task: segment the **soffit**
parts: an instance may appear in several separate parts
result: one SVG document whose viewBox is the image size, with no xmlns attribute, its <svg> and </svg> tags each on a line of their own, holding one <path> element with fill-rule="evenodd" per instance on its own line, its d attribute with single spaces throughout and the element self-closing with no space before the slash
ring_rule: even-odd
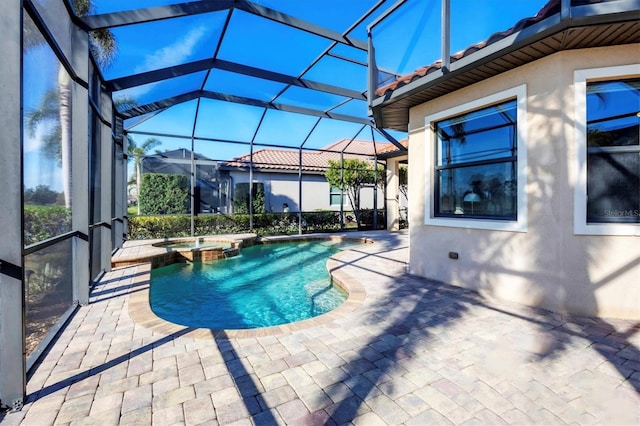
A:
<svg viewBox="0 0 640 426">
<path fill-rule="evenodd" d="M 544 57 L 563 50 L 588 48 L 636 43 L 640 43 L 640 1 L 618 1 L 617 2 L 571 7 L 571 17 L 562 18 L 560 13 L 549 14 L 540 19 L 528 18 L 534 21 L 519 31 L 511 29 L 492 35 L 492 43 L 483 42 L 473 46 L 454 56 L 448 71 L 443 71 L 439 61 L 410 73 L 377 90 L 379 97 L 373 100 L 373 113 L 377 123 L 386 128 L 407 131 L 410 108 Z M 553 0 L 547 5 L 560 2 Z"/>
</svg>

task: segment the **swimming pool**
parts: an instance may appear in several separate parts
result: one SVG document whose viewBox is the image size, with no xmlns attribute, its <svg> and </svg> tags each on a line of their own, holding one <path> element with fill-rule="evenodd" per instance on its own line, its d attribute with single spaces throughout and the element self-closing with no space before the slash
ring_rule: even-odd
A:
<svg viewBox="0 0 640 426">
<path fill-rule="evenodd" d="M 345 291 L 331 283 L 326 267 L 327 258 L 342 249 L 353 247 L 355 243 L 328 241 L 306 241 L 271 244 L 262 244 L 242 249 L 241 255 L 213 263 L 178 263 L 151 270 L 150 307 L 156 315 L 170 322 L 194 328 L 229 329 L 244 329 L 264 327 L 288 323 L 314 317 L 333 310 L 346 300 L 347 295 Z"/>
<path fill-rule="evenodd" d="M 160 246 L 173 249 L 187 249 L 210 248 L 230 248 L 232 244 L 228 243 L 218 242 L 217 241 L 211 242 L 201 242 L 197 240 L 194 242 L 183 242 L 164 244 Z"/>
</svg>

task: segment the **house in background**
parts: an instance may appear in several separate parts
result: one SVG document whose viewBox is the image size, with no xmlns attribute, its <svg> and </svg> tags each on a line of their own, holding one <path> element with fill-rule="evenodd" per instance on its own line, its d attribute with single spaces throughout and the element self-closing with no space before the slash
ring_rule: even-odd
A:
<svg viewBox="0 0 640 426">
<path fill-rule="evenodd" d="M 337 161 L 355 158 L 369 162 L 373 165 L 375 155 L 389 149 L 393 144 L 360 140 L 342 139 L 317 151 L 274 149 L 261 149 L 254 152 L 252 178 L 254 183 L 262 183 L 264 186 L 266 210 L 272 212 L 283 212 L 286 204 L 290 212 L 325 210 L 341 211 L 341 201 L 345 211 L 351 208 L 346 192 L 343 199 L 340 189 L 330 187 L 325 176 L 325 172 L 329 166 L 329 160 Z M 220 171 L 228 174 L 233 186 L 251 181 L 250 173 L 251 155 L 247 154 L 220 164 Z M 374 198 L 374 186 L 361 189 L 361 209 L 371 209 L 377 204 L 378 209 L 384 206 L 384 193 L 379 187 Z M 303 187 L 300 191 L 300 181 Z M 301 171 L 301 180 L 298 176 Z"/>
<path fill-rule="evenodd" d="M 196 177 L 193 188 L 194 213 L 231 213 L 231 183 L 228 173 L 222 172 L 219 167 L 220 162 L 212 160 L 202 154 L 194 153 L 193 157 Z M 192 174 L 192 164 L 191 151 L 184 148 L 174 150 L 167 151 L 143 157 L 141 161 L 143 175 L 149 173 L 176 174 L 186 176 L 190 186 L 190 178 Z M 192 207 L 186 206 L 189 211 Z"/>
<path fill-rule="evenodd" d="M 605 1 L 569 1 L 551 0 L 535 15 L 451 57 L 450 63 L 435 62 L 378 89 L 371 106 L 378 126 L 409 132 L 409 171 L 410 273 L 477 290 L 484 294 L 562 312 L 600 316 L 640 319 L 640 12 L 637 2 L 623 0 Z"/>
<path fill-rule="evenodd" d="M 253 153 L 253 171 L 250 173 L 250 154 L 245 155 L 226 161 L 216 161 L 194 152 L 195 173 L 196 177 L 193 187 L 195 214 L 210 213 L 232 214 L 234 194 L 238 184 L 248 184 L 252 172 L 253 184 L 259 183 L 263 185 L 265 196 L 266 212 L 283 212 L 286 205 L 290 212 L 296 212 L 302 207 L 303 211 L 331 210 L 340 212 L 342 199 L 344 210 L 352 210 L 346 192 L 343 200 L 340 189 L 330 187 L 325 176 L 325 172 L 329 166 L 329 160 L 358 159 L 369 162 L 372 166 L 377 152 L 382 156 L 386 156 L 398 149 L 390 143 L 343 139 L 317 151 L 304 150 L 301 154 L 298 150 L 274 149 L 260 149 Z M 189 181 L 191 174 L 191 151 L 184 148 L 145 156 L 142 160 L 142 173 L 160 173 L 185 175 Z M 384 192 L 379 187 L 374 198 L 374 186 L 361 189 L 361 209 L 372 209 L 376 204 L 379 209 L 384 206 Z M 298 202 L 299 198 L 300 180 L 302 184 L 302 203 Z M 406 206 L 406 200 L 403 196 L 402 206 Z M 301 171 L 298 166 L 300 158 L 302 166 Z M 298 178 L 300 170 L 302 179 Z"/>
</svg>

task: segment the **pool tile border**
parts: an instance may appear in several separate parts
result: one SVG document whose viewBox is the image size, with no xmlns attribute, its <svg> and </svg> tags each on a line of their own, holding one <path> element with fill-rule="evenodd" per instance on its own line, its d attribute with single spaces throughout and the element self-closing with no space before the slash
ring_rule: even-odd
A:
<svg viewBox="0 0 640 426">
<path fill-rule="evenodd" d="M 283 334 L 329 324 L 341 318 L 358 309 L 366 299 L 366 292 L 360 282 L 339 268 L 339 260 L 345 253 L 341 252 L 332 256 L 327 263 L 327 267 L 331 276 L 333 283 L 344 289 L 348 294 L 347 300 L 336 309 L 316 317 L 292 323 L 254 329 L 212 329 L 185 327 L 165 320 L 157 316 L 152 310 L 149 303 L 149 292 L 152 264 L 148 262 L 130 266 L 125 266 L 121 268 L 133 268 L 131 287 L 135 287 L 135 291 L 130 293 L 128 297 L 128 306 L 129 314 L 133 321 L 152 331 L 164 334 L 180 333 L 192 338 L 202 339 L 213 338 L 252 338 Z M 260 244 L 280 243 L 290 241 L 315 241 L 320 240 L 343 241 L 358 241 L 364 243 L 375 243 L 371 239 L 336 236 L 325 237 L 321 236 L 292 236 L 287 237 L 258 238 Z"/>
</svg>

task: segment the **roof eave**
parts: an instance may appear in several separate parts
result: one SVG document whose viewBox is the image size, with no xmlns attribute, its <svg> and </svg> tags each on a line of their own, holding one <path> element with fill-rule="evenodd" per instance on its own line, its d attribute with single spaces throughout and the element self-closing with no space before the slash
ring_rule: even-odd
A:
<svg viewBox="0 0 640 426">
<path fill-rule="evenodd" d="M 624 0 L 613 4 L 607 3 L 572 7 L 570 17 L 563 18 L 559 13 L 487 46 L 452 63 L 447 73 L 441 69 L 435 70 L 373 100 L 372 111 L 377 127 L 404 131 L 408 130 L 410 108 L 474 83 L 529 63 L 556 52 L 575 48 L 570 40 L 571 30 L 586 27 L 606 27 L 613 24 L 627 23 L 640 27 L 640 0 Z M 515 54 L 540 43 L 545 43 L 545 50 L 537 57 L 532 55 L 529 60 L 522 60 L 510 67 L 493 67 L 493 72 L 484 70 L 485 77 L 479 78 L 468 73 L 506 57 Z M 640 42 L 640 31 L 635 31 L 636 37 L 635 42 Z"/>
</svg>

